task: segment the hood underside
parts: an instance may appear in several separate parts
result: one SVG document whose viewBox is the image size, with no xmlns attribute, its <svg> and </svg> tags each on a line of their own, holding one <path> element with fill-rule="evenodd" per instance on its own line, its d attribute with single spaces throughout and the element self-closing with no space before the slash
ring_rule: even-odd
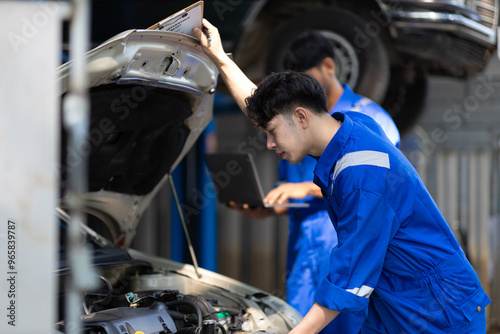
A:
<svg viewBox="0 0 500 334">
<path fill-rule="evenodd" d="M 154 30 L 130 30 L 116 36 L 87 53 L 89 80 L 90 109 L 89 132 L 86 142 L 76 151 L 66 149 L 67 133 L 62 130 L 61 179 L 62 206 L 64 206 L 67 173 L 77 164 L 88 158 L 88 192 L 83 199 L 89 212 L 104 221 L 113 236 L 113 242 L 129 246 L 142 213 L 168 176 L 185 156 L 212 118 L 213 96 L 217 82 L 218 73 L 214 64 L 206 57 L 197 40 L 189 36 Z M 68 91 L 71 62 L 59 67 L 62 102 Z"/>
<path fill-rule="evenodd" d="M 151 192 L 166 174 L 172 171 L 185 146 L 192 129 L 187 126 L 186 121 L 193 113 L 190 103 L 186 96 L 179 92 L 157 87 L 146 87 L 138 85 L 124 85 L 108 84 L 91 89 L 91 109 L 90 140 L 92 145 L 92 149 L 89 156 L 89 191 L 94 192 L 102 190 L 133 195 L 145 195 Z M 134 109 L 130 107 L 125 103 L 117 103 L 125 96 L 140 96 L 140 102 L 133 102 Z M 65 151 L 65 157 L 70 152 Z"/>
</svg>

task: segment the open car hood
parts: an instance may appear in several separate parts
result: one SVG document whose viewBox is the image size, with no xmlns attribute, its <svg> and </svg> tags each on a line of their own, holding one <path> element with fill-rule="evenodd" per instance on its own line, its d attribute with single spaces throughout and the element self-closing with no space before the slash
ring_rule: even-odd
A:
<svg viewBox="0 0 500 334">
<path fill-rule="evenodd" d="M 65 207 L 65 182 L 67 172 L 84 157 L 88 158 L 89 173 L 88 182 L 89 192 L 84 196 L 85 206 L 90 214 L 96 216 L 106 224 L 115 244 L 128 247 L 133 239 L 141 215 L 171 173 L 190 149 L 212 118 L 213 96 L 217 82 L 218 72 L 215 66 L 204 53 L 197 40 L 189 36 L 154 30 L 128 30 L 114 37 L 87 53 L 89 71 L 91 115 L 89 136 L 84 146 L 77 152 L 66 150 L 66 132 L 62 134 L 61 180 L 62 206 Z M 63 97 L 68 91 L 71 62 L 61 66 L 58 70 Z"/>
</svg>

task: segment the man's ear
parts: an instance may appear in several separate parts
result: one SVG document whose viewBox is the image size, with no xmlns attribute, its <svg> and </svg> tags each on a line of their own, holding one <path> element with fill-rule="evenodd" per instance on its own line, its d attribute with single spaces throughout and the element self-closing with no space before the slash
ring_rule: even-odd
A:
<svg viewBox="0 0 500 334">
<path fill-rule="evenodd" d="M 330 57 L 325 57 L 327 58 L 324 58 L 321 64 L 328 72 L 333 73 L 335 72 L 335 64 L 334 60 Z"/>
<path fill-rule="evenodd" d="M 298 123 L 302 128 L 306 128 L 308 126 L 309 120 L 309 111 L 301 107 L 296 107 L 294 111 L 294 115 Z"/>
</svg>

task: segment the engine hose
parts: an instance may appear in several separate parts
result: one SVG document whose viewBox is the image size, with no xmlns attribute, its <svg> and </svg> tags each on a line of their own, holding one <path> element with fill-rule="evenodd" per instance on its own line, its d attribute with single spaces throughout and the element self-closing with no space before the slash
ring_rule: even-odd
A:
<svg viewBox="0 0 500 334">
<path fill-rule="evenodd" d="M 92 310 L 95 305 L 102 303 L 109 303 L 112 299 L 113 286 L 112 285 L 110 281 L 105 277 L 99 274 L 99 278 L 103 280 L 107 286 L 107 290 L 106 297 L 103 298 L 98 300 L 93 301 L 89 308 L 86 307 L 85 302 L 84 303 L 84 307 L 87 314 L 92 313 Z"/>
<path fill-rule="evenodd" d="M 193 314 L 185 314 L 181 312 L 173 310 L 167 310 L 167 311 L 171 317 L 175 320 L 179 320 L 194 324 L 197 324 L 198 322 L 198 317 Z"/>
<path fill-rule="evenodd" d="M 179 334 L 201 334 L 202 332 L 202 327 L 184 327 L 186 328 L 182 328 L 178 329 L 176 333 Z"/>
<path fill-rule="evenodd" d="M 183 299 L 183 300 L 190 301 L 194 303 L 199 306 L 204 320 L 212 319 L 213 320 L 218 321 L 218 317 L 217 313 L 218 313 L 210 302 L 205 299 L 198 296 L 189 295 L 185 295 Z"/>
<path fill-rule="evenodd" d="M 216 326 L 221 330 L 222 334 L 227 334 L 226 330 L 222 324 L 218 322 L 217 321 Z"/>
<path fill-rule="evenodd" d="M 197 323 L 197 327 L 202 327 L 202 313 L 200 307 L 194 303 L 189 301 L 183 300 L 180 300 L 176 301 L 172 301 L 164 303 L 167 307 L 170 306 L 182 304 L 185 304 L 191 306 L 196 312 L 198 319 Z"/>
</svg>

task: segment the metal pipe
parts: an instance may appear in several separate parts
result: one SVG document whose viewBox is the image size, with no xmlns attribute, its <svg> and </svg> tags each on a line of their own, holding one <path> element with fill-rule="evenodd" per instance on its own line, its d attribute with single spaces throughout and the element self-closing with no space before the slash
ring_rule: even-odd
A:
<svg viewBox="0 0 500 334">
<path fill-rule="evenodd" d="M 81 235 L 80 225 L 85 222 L 85 215 L 83 209 L 82 196 L 87 190 L 87 156 L 83 155 L 80 163 L 73 167 L 68 167 L 67 173 L 68 177 L 68 189 L 67 202 L 71 219 L 68 229 L 67 244 L 70 275 L 66 285 L 65 328 L 66 333 L 81 333 L 81 317 L 84 290 L 97 286 L 97 277 L 91 268 L 90 253 L 84 244 Z M 89 124 L 89 116 L 88 77 L 85 53 L 89 46 L 90 16 L 90 6 L 88 0 L 74 0 L 72 6 L 72 13 L 70 27 L 70 49 L 72 62 L 69 83 L 69 92 L 64 101 L 64 124 L 68 133 L 68 147 L 78 152 L 86 144 Z"/>
<path fill-rule="evenodd" d="M 500 136 L 496 135 L 494 149 L 492 159 L 493 159 L 492 188 L 492 202 L 491 243 L 491 272 L 489 278 L 491 285 L 491 296 L 500 296 L 500 196 L 499 198 L 500 190 Z M 492 298 L 493 300 L 489 307 L 490 315 L 488 319 L 492 328 L 500 328 L 500 319 L 496 315 L 500 314 L 500 303 L 497 298 Z"/>
<path fill-rule="evenodd" d="M 191 241 L 185 220 L 183 211 L 179 201 L 173 179 L 171 174 L 169 174 L 169 179 L 172 190 L 172 191 L 174 195 L 178 210 L 182 223 L 187 242 L 188 242 L 188 246 L 190 254 L 192 259 L 195 272 L 198 278 L 201 278 L 201 275 L 198 270 L 198 264 Z"/>
</svg>

